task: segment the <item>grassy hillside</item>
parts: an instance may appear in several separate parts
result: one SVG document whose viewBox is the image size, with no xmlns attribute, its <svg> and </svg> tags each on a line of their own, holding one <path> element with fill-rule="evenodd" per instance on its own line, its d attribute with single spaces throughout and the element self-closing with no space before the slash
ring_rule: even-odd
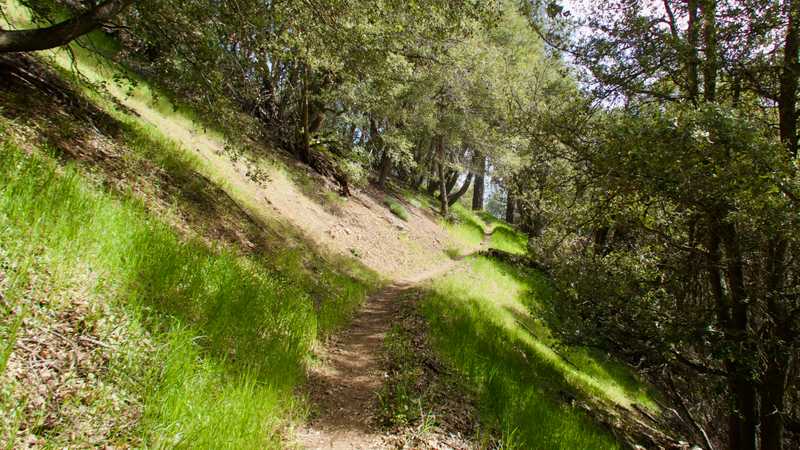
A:
<svg viewBox="0 0 800 450">
<path fill-rule="evenodd" d="M 425 433 L 440 427 L 474 435 L 472 439 L 477 445 L 532 449 L 607 449 L 622 448 L 622 444 L 606 428 L 598 426 L 593 418 L 622 413 L 635 417 L 635 408 L 643 408 L 657 414 L 659 407 L 654 400 L 655 393 L 627 367 L 605 355 L 588 349 L 564 346 L 555 339 L 541 316 L 542 309 L 557 301 L 548 279 L 535 270 L 516 267 L 487 257 L 467 257 L 463 268 L 432 281 L 417 291 L 419 317 L 406 313 L 387 338 L 386 344 L 388 379 L 381 392 L 381 419 L 400 430 L 413 429 L 415 438 L 424 440 Z M 452 209 L 454 218 L 443 224 L 459 245 L 453 252 L 460 254 L 473 251 L 484 238 L 488 247 L 514 254 L 526 254 L 528 238 L 512 226 L 487 214 L 478 214 L 457 203 Z M 447 416 L 456 410 L 464 416 L 456 420 Z M 432 355 L 426 353 L 425 345 L 432 347 Z M 417 201 L 427 201 L 418 194 Z"/>
<path fill-rule="evenodd" d="M 8 447 L 87 448 L 110 445 L 150 448 L 280 448 L 290 439 L 291 423 L 304 420 L 310 406 L 299 392 L 317 345 L 344 324 L 383 280 L 358 260 L 326 248 L 304 230 L 275 213 L 278 208 L 236 170 L 246 166 L 248 180 L 272 177 L 298 191 L 313 193 L 335 210 L 345 201 L 322 188 L 318 180 L 268 157 L 252 159 L 247 140 L 229 141 L 137 76 L 120 82 L 122 68 L 73 46 L 73 59 L 65 52 L 44 52 L 39 59 L 0 60 L 0 73 L 10 82 L 0 89 L 0 281 L 0 441 Z M 644 388 L 619 365 L 581 349 L 560 349 L 535 312 L 549 297 L 547 281 L 539 275 L 483 258 L 468 258 L 466 269 L 433 282 L 421 302 L 436 353 L 456 369 L 463 385 L 475 390 L 481 418 L 508 448 L 616 448 L 617 442 L 584 415 L 558 401 L 560 391 L 612 405 L 640 404 L 654 408 Z M 527 252 L 527 238 L 510 225 L 456 203 L 449 218 L 432 227 L 451 234 L 448 253 L 463 257 L 488 239 L 488 246 L 519 254 Z M 357 217 L 383 223 L 389 213 L 402 222 L 391 246 L 444 256 L 418 242 L 430 229 L 412 230 L 435 204 L 423 195 L 406 193 L 407 204 L 392 196 L 381 197 L 379 212 Z M 25 9 L 13 6 L 5 11 L 13 20 L 26 21 Z M 96 42 L 113 52 L 113 43 L 95 35 Z M 372 260 L 391 259 L 379 253 Z M 321 210 L 308 208 L 312 217 Z"/>
<path fill-rule="evenodd" d="M 375 280 L 357 280 L 320 265 L 318 276 L 307 275 L 299 258 L 287 253 L 280 261 L 180 237 L 168 224 L 151 215 L 140 201 L 129 195 L 110 192 L 73 164 L 59 165 L 56 149 L 23 151 L 9 138 L 4 124 L 0 171 L 6 175 L 0 182 L 0 248 L 2 252 L 2 353 L 5 438 L 14 443 L 13 428 L 25 430 L 18 439 L 44 439 L 50 446 L 93 445 L 103 442 L 134 442 L 153 447 L 251 448 L 275 445 L 281 421 L 302 407 L 291 397 L 292 390 L 303 378 L 303 362 L 318 335 L 341 323 L 363 299 Z M 70 356 L 64 349 L 71 343 L 79 348 Z"/>
<path fill-rule="evenodd" d="M 573 449 L 578 448 L 619 448 L 616 440 L 592 423 L 582 411 L 570 404 L 568 399 L 628 407 L 633 403 L 656 408 L 643 384 L 635 379 L 626 368 L 603 356 L 594 355 L 583 349 L 561 348 L 535 313 L 542 303 L 552 300 L 548 281 L 538 273 L 525 271 L 487 258 L 471 258 L 466 269 L 435 281 L 422 297 L 421 308 L 430 326 L 431 340 L 435 349 L 478 393 L 477 403 L 482 420 L 500 433 L 505 446 L 509 448 Z"/>
<path fill-rule="evenodd" d="M 0 174 L 0 385 L 0 439 L 6 446 L 91 447 L 108 444 L 164 448 L 278 448 L 289 419 L 303 415 L 307 405 L 296 394 L 314 343 L 346 322 L 370 292 L 380 284 L 379 277 L 355 261 L 320 250 L 299 231 L 253 207 L 251 195 L 210 162 L 188 150 L 174 134 L 174 123 L 191 123 L 191 117 L 177 112 L 163 99 L 148 106 L 156 122 L 134 113 L 103 93 L 102 85 L 114 92 L 125 88 L 104 75 L 97 62 L 76 48 L 80 73 L 95 85 L 75 84 L 72 63 L 64 53 L 51 53 L 54 72 L 32 59 L 11 77 L 4 65 L 4 78 L 13 81 L 0 90 Z M 138 96 L 152 96 L 150 89 L 140 87 Z"/>
</svg>

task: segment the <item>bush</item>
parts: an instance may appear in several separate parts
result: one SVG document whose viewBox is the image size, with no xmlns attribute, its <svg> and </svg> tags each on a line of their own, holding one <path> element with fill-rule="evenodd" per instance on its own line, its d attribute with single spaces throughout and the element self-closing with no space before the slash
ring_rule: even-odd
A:
<svg viewBox="0 0 800 450">
<path fill-rule="evenodd" d="M 404 221 L 407 221 L 409 217 L 407 210 L 399 203 L 393 199 L 387 198 L 385 201 L 385 203 L 391 212 L 396 216 Z"/>
</svg>

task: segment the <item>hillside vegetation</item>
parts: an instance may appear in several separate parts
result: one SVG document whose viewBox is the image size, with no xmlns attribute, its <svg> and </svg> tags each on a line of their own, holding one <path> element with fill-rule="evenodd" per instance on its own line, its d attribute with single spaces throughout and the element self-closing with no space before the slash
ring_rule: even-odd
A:
<svg viewBox="0 0 800 450">
<path fill-rule="evenodd" d="M 800 1 L 616 1 L 601 3 L 526 0 L 306 1 L 0 0 L 0 445 L 7 448 L 491 448 L 571 449 L 678 448 L 781 450 L 797 447 L 800 436 L 798 249 L 798 92 L 800 84 Z"/>
</svg>

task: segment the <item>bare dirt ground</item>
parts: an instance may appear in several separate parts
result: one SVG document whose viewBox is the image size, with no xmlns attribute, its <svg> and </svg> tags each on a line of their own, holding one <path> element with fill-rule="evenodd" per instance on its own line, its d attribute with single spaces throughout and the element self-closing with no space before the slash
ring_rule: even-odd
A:
<svg viewBox="0 0 800 450">
<path fill-rule="evenodd" d="M 398 316 L 405 293 L 425 281 L 439 277 L 458 267 L 459 261 L 449 260 L 432 269 L 428 269 L 398 280 L 369 298 L 348 329 L 331 339 L 319 353 L 321 363 L 311 369 L 307 388 L 309 398 L 315 409 L 312 420 L 296 432 L 295 437 L 297 446 L 308 449 L 380 449 L 395 448 L 397 440 L 376 425 L 376 396 L 386 376 L 381 369 L 380 356 L 385 336 Z M 488 241 L 486 237 L 478 250 L 484 247 Z"/>
<path fill-rule="evenodd" d="M 226 144 L 188 121 L 177 117 L 167 117 L 146 102 L 130 97 L 118 97 L 119 101 L 145 121 L 157 126 L 163 133 L 203 159 L 213 168 L 209 176 L 220 184 L 242 207 L 251 211 L 266 222 L 276 219 L 287 222 L 318 246 L 342 255 L 355 256 L 367 267 L 389 279 L 406 277 L 421 269 L 435 267 L 443 261 L 444 252 L 451 244 L 450 238 L 431 212 L 406 202 L 401 198 L 394 198 L 403 204 L 409 214 L 408 221 L 402 221 L 391 213 L 384 203 L 385 193 L 373 188 L 352 189 L 352 197 L 335 199 L 335 195 L 325 196 L 325 180 L 305 166 L 285 161 L 290 171 L 301 174 L 305 172 L 309 186 L 306 190 L 285 171 L 275 168 L 267 170 L 266 180 L 254 180 L 248 176 L 253 166 L 242 159 L 233 162 L 225 152 Z"/>
</svg>

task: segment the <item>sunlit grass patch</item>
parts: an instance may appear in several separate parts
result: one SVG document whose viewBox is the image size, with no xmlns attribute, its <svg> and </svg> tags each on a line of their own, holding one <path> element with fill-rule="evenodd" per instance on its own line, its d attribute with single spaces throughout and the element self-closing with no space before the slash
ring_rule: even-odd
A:
<svg viewBox="0 0 800 450">
<path fill-rule="evenodd" d="M 523 448 L 618 448 L 614 439 L 578 411 L 562 403 L 559 399 L 563 391 L 597 398 L 600 402 L 627 405 L 647 399 L 646 389 L 619 365 L 579 349 L 572 349 L 560 354 L 547 328 L 530 313 L 551 292 L 547 279 L 535 272 L 526 272 L 486 258 L 472 258 L 468 269 L 434 282 L 422 305 L 425 315 L 431 326 L 433 341 L 439 352 L 477 386 L 481 394 L 479 404 L 485 421 L 489 420 L 498 432 L 511 436 Z"/>
<path fill-rule="evenodd" d="M 396 200 L 390 197 L 388 197 L 383 201 L 389 209 L 393 214 L 399 218 L 404 221 L 408 221 L 409 217 L 408 211 L 405 208 L 405 207 Z"/>
<path fill-rule="evenodd" d="M 117 367 L 102 383 L 112 388 L 92 394 L 99 399 L 130 396 L 142 405 L 139 417 L 123 429 L 110 429 L 114 442 L 143 443 L 150 448 L 279 448 L 281 423 L 304 409 L 292 396 L 294 387 L 303 380 L 304 362 L 316 337 L 344 323 L 378 281 L 365 272 L 358 280 L 317 263 L 312 277 L 305 266 L 308 257 L 295 252 L 274 254 L 266 261 L 258 255 L 242 256 L 234 250 L 180 238 L 169 225 L 151 216 L 140 198 L 121 192 L 108 192 L 76 165 L 62 166 L 37 151 L 28 156 L 6 139 L 0 152 L 0 246 L 13 270 L 0 269 L 5 280 L 26 266 L 31 254 L 47 263 L 34 266 L 32 276 L 42 280 L 47 273 L 59 274 L 65 281 L 47 283 L 39 300 L 47 311 L 74 294 L 70 286 L 80 286 L 92 305 L 107 305 L 115 311 L 124 329 L 139 330 L 147 339 L 119 338 L 130 350 L 114 352 L 110 365 Z M 124 157 L 148 159 L 172 175 L 192 172 L 196 161 L 156 130 L 132 120 L 120 135 L 132 152 Z M 4 423 L 38 429 L 31 416 L 26 416 L 24 398 L 4 391 L 3 410 L 10 412 Z M 0 337 L 4 356 L 16 344 L 15 319 L 20 301 L 2 310 Z M 78 444 L 74 428 L 40 429 L 42 439 L 55 446 Z M 92 320 L 99 323 L 110 320 L 100 312 Z M 86 417 L 103 416 L 89 412 Z M 62 413 L 69 409 L 56 405 Z"/>
<path fill-rule="evenodd" d="M 266 420 L 280 416 L 276 411 L 288 406 L 286 393 L 302 376 L 301 362 L 317 330 L 313 307 L 305 292 L 254 262 L 225 252 L 217 253 L 195 243 L 182 243 L 167 226 L 150 219 L 135 200 L 115 200 L 85 181 L 74 168 L 59 169 L 50 159 L 26 155 L 4 142 L 0 165 L 0 172 L 8 174 L 0 183 L 0 202 L 3 248 L 20 251 L 25 248 L 14 243 L 26 242 L 48 261 L 43 270 L 79 275 L 73 268 L 89 264 L 98 275 L 89 290 L 95 303 L 115 299 L 112 303 L 128 316 L 127 322 L 144 322 L 160 350 L 160 359 L 151 359 L 150 351 L 142 348 L 139 355 L 128 354 L 139 397 L 144 403 L 141 440 L 171 447 L 218 442 L 243 443 L 265 447 L 276 438 L 277 429 Z M 67 294 L 57 282 L 40 299 L 46 303 Z M 53 430 L 43 435 L 57 444 L 71 430 Z M 25 254 L 11 254 L 11 260 L 24 260 Z M 120 381 L 110 377 L 106 383 L 114 384 Z"/>
<path fill-rule="evenodd" d="M 527 253 L 527 244 L 528 238 L 522 233 L 504 224 L 499 224 L 494 226 L 490 242 L 491 247 L 510 253 L 517 254 L 523 254 Z"/>
<path fill-rule="evenodd" d="M 475 251 L 484 239 L 486 227 L 484 222 L 472 211 L 457 203 L 451 209 L 452 216 L 452 221 L 444 220 L 441 221 L 442 226 L 447 230 L 453 242 L 453 248 L 458 249 L 462 255 Z"/>
</svg>

